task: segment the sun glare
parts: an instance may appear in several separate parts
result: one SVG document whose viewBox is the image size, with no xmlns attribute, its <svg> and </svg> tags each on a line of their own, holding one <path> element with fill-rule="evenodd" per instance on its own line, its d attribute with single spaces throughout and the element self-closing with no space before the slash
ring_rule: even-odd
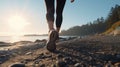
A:
<svg viewBox="0 0 120 67">
<path fill-rule="evenodd" d="M 26 26 L 27 25 L 29 24 L 24 17 L 19 15 L 14 15 L 16 16 L 11 16 L 8 20 L 8 24 L 13 32 L 16 33 L 17 33 L 18 36 L 19 32 L 23 32 L 22 31 Z"/>
</svg>

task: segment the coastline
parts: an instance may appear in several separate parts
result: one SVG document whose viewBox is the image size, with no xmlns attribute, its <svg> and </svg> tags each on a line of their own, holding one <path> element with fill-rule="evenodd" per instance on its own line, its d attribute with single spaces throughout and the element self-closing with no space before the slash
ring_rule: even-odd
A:
<svg viewBox="0 0 120 67">
<path fill-rule="evenodd" d="M 94 35 L 96 36 L 90 36 L 83 38 L 75 37 L 77 38 L 62 40 L 61 41 L 57 43 L 57 51 L 56 53 L 52 53 L 48 51 L 44 48 L 45 46 L 46 40 L 36 40 L 35 42 L 25 41 L 21 41 L 13 43 L 11 44 L 18 45 L 19 49 L 18 48 L 14 49 L 10 49 L 6 51 L 5 50 L 2 55 L 2 51 L 0 52 L 0 59 L 3 59 L 3 63 L 2 61 L 0 65 L 2 67 L 8 67 L 9 65 L 17 62 L 22 63 L 29 67 L 32 67 L 34 65 L 37 67 L 41 67 L 39 66 L 44 65 L 46 67 L 48 66 L 53 67 L 50 65 L 54 65 L 59 66 L 59 64 L 64 65 L 68 65 L 70 67 L 75 67 L 84 65 L 89 66 L 100 66 L 104 67 L 109 65 L 111 66 L 120 65 L 120 46 L 120 36 L 98 36 Z M 19 46 L 21 45 L 27 45 L 25 46 Z M 8 55 L 3 55 L 5 54 L 7 54 Z M 5 57 L 3 58 L 1 58 L 1 57 Z M 51 62 L 52 61 L 54 62 Z"/>
</svg>

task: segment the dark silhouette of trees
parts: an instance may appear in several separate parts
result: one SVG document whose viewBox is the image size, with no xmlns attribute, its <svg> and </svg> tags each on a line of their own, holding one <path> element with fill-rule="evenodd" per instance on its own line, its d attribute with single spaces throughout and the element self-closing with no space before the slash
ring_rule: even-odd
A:
<svg viewBox="0 0 120 67">
<path fill-rule="evenodd" d="M 120 6 L 118 5 L 114 6 L 116 7 L 112 7 L 106 19 L 102 18 L 104 17 L 98 18 L 92 22 L 90 22 L 84 25 L 80 26 L 76 26 L 72 27 L 67 30 L 62 30 L 60 34 L 61 35 L 79 35 L 77 36 L 91 35 L 98 34 L 104 32 L 108 29 L 115 23 L 120 20 Z"/>
<path fill-rule="evenodd" d="M 108 29 L 115 23 L 120 20 L 120 6 L 118 5 L 114 6 L 116 7 L 112 7 L 110 12 L 107 18 L 105 23 L 107 23 L 107 29 Z"/>
</svg>

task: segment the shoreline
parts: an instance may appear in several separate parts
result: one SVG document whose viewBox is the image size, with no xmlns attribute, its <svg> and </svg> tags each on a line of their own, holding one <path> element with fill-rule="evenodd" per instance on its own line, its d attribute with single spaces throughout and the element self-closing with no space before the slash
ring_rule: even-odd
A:
<svg viewBox="0 0 120 67">
<path fill-rule="evenodd" d="M 20 41 L 29 41 L 34 42 L 36 40 L 41 40 L 48 39 L 48 36 L 0 36 L 0 42 L 11 43 L 17 42 Z M 74 37 L 78 37 L 76 36 L 60 36 L 60 38 L 65 38 Z"/>
<path fill-rule="evenodd" d="M 3 54 L 4 56 L 2 56 L 3 61 L 0 65 L 2 67 L 6 67 L 17 62 L 22 63 L 29 67 L 32 67 L 37 60 L 37 64 L 35 64 L 36 67 L 40 67 L 41 65 L 45 65 L 45 67 L 49 66 L 54 65 L 58 66 L 59 64 L 59 63 L 64 65 L 68 65 L 70 67 L 76 67 L 78 64 L 78 67 L 83 65 L 90 66 L 100 66 L 105 67 L 107 65 L 113 66 L 117 64 L 120 64 L 120 45 L 120 36 L 87 36 L 89 37 L 81 38 L 75 38 L 67 40 L 61 40 L 61 41 L 57 43 L 57 51 L 56 53 L 52 53 L 46 50 L 45 45 L 46 41 L 37 40 L 34 42 L 30 42 L 22 41 L 14 43 L 14 45 L 26 45 L 28 46 L 18 46 L 21 48 L 19 49 L 9 50 L 9 52 L 3 52 Z M 51 59 L 53 58 L 53 63 L 50 62 L 52 61 Z M 4 54 L 8 54 L 6 55 L 4 55 Z M 0 58 L 1 60 L 1 55 Z M 6 57 L 8 58 L 5 58 Z M 27 61 L 28 60 L 30 61 Z"/>
</svg>

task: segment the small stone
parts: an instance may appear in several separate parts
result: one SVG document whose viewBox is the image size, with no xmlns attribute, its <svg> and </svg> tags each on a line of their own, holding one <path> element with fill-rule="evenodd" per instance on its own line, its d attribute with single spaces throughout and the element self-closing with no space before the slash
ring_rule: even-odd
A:
<svg viewBox="0 0 120 67">
<path fill-rule="evenodd" d="M 36 61 L 33 63 L 38 64 L 39 64 L 39 61 Z"/>
<path fill-rule="evenodd" d="M 73 66 L 77 67 L 81 67 L 81 63 L 77 63 Z"/>
<path fill-rule="evenodd" d="M 64 61 L 68 64 L 74 64 L 72 58 L 70 57 L 67 57 L 63 58 L 63 60 Z"/>
<path fill-rule="evenodd" d="M 31 55 L 33 53 L 31 52 L 27 52 L 26 55 Z"/>
<path fill-rule="evenodd" d="M 37 43 L 41 42 L 42 41 L 38 39 L 34 42 Z"/>
<path fill-rule="evenodd" d="M 89 55 L 88 60 L 91 61 L 92 59 L 91 55 L 90 57 Z"/>
<path fill-rule="evenodd" d="M 65 61 L 73 60 L 71 58 L 71 57 L 66 57 L 62 59 Z"/>
<path fill-rule="evenodd" d="M 34 43 L 46 42 L 48 40 L 45 39 L 41 40 L 37 39 Z"/>
<path fill-rule="evenodd" d="M 34 60 L 41 59 L 43 59 L 47 57 L 42 53 L 38 55 Z"/>
<path fill-rule="evenodd" d="M 21 63 L 16 63 L 9 66 L 10 67 L 25 67 L 25 64 Z"/>
</svg>

